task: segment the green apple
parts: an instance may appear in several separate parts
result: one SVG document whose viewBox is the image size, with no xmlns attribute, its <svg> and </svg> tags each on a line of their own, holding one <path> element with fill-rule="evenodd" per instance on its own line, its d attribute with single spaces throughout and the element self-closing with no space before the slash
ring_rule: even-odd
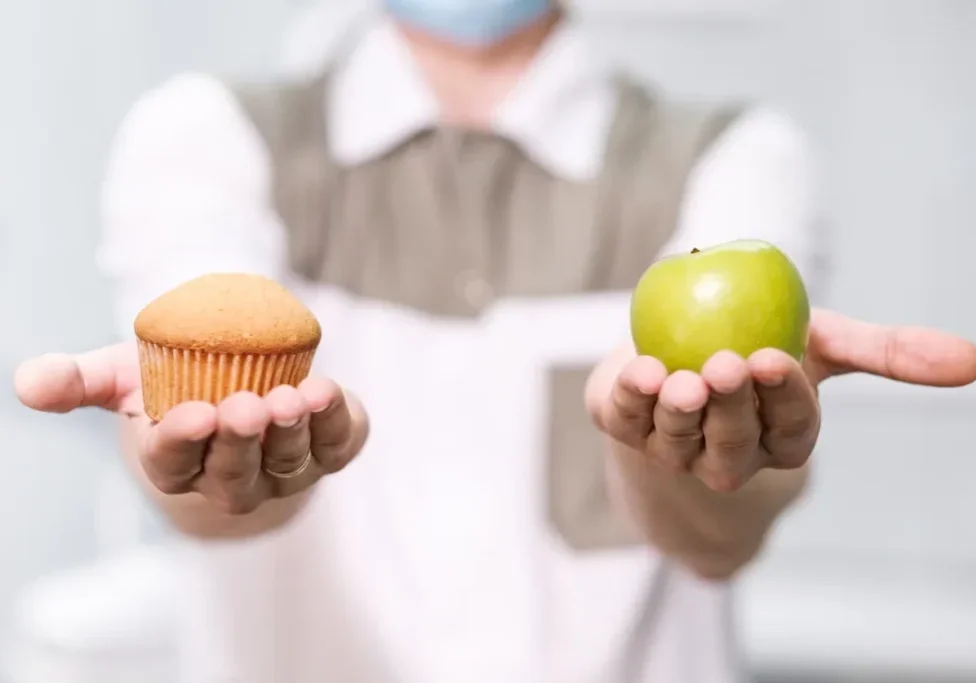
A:
<svg viewBox="0 0 976 683">
<path fill-rule="evenodd" d="M 654 264 L 645 272 L 634 291 L 631 304 L 631 330 L 637 353 L 659 359 L 671 373 L 681 369 L 699 372 L 707 360 L 720 350 L 731 350 L 745 358 L 764 347 L 779 349 L 802 361 L 808 338 L 810 307 L 805 285 L 796 267 L 784 253 L 770 243 L 756 240 L 740 240 L 662 259 Z"/>
</svg>

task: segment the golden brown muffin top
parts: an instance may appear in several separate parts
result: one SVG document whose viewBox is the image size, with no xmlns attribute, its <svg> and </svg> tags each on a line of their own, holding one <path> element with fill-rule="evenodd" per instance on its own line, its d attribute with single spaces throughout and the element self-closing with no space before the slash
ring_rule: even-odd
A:
<svg viewBox="0 0 976 683">
<path fill-rule="evenodd" d="M 178 349 L 231 354 L 267 354 L 299 352 L 316 348 L 321 339 L 321 327 L 312 313 L 283 286 L 263 276 L 235 273 L 209 274 L 189 281 L 153 300 L 137 317 L 134 326 L 137 337 L 144 341 Z"/>
</svg>

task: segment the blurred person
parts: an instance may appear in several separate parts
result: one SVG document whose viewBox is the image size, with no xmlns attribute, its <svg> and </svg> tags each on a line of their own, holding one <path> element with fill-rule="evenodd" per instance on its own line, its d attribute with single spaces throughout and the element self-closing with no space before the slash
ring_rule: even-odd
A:
<svg viewBox="0 0 976 683">
<path fill-rule="evenodd" d="M 121 127 L 106 182 L 103 265 L 116 284 L 120 331 L 127 337 L 139 308 L 179 282 L 210 271 L 257 271 L 291 286 L 323 321 L 324 337 L 314 375 L 297 388 L 280 387 L 263 399 L 243 393 L 218 405 L 183 404 L 154 426 L 142 413 L 135 349 L 131 342 L 77 356 L 46 356 L 24 363 L 15 380 L 21 400 L 40 411 L 65 412 L 92 405 L 121 414 L 124 449 L 136 475 L 186 540 L 181 551 L 193 576 L 180 607 L 184 680 L 196 682 L 595 682 L 725 683 L 742 674 L 732 631 L 730 590 L 736 574 L 756 557 L 776 520 L 803 491 L 820 425 L 817 385 L 832 376 L 858 371 L 918 384 L 958 387 L 976 379 L 976 351 L 971 343 L 933 330 L 877 326 L 818 309 L 813 316 L 808 356 L 801 365 L 778 351 L 716 355 L 699 374 L 667 371 L 625 343 L 629 290 L 654 258 L 738 238 L 765 239 L 788 252 L 815 293 L 820 287 L 814 172 L 805 138 L 788 116 L 766 107 L 686 106 L 668 100 L 601 61 L 566 10 L 550 0 L 388 0 L 320 70 L 270 84 L 237 86 L 200 73 L 179 76 L 141 99 Z"/>
</svg>

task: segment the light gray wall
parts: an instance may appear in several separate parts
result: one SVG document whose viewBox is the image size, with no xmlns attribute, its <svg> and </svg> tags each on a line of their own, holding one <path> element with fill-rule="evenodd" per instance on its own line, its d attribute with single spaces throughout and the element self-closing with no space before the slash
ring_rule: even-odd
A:
<svg viewBox="0 0 976 683">
<path fill-rule="evenodd" d="M 976 290 L 972 257 L 976 242 L 976 4 L 966 0 L 783 0 L 771 18 L 754 24 L 669 22 L 658 24 L 630 15 L 606 15 L 593 25 L 607 48 L 643 74 L 682 94 L 762 97 L 784 105 L 807 126 L 822 152 L 826 180 L 825 205 L 833 240 L 834 278 L 827 299 L 843 311 L 874 319 L 933 324 L 976 337 L 976 319 L 968 302 Z M 277 32 L 296 3 L 259 0 L 13 0 L 0 4 L 0 80 L 5 92 L 0 117 L 0 301 L 5 333 L 0 344 L 0 376 L 4 382 L 19 358 L 47 350 L 80 350 L 111 339 L 105 286 L 93 269 L 97 192 L 106 144 L 128 101 L 173 70 L 196 66 L 226 72 L 265 70 L 272 62 Z M 942 399 L 855 382 L 829 402 L 816 495 L 786 523 L 774 546 L 780 554 L 839 553 L 833 557 L 913 557 L 922 562 L 976 563 L 976 504 L 968 491 L 976 473 L 968 425 L 975 404 L 969 397 Z M 29 577 L 90 558 L 95 543 L 91 520 L 95 485 L 101 468 L 116 458 L 106 421 L 88 413 L 63 420 L 29 415 L 0 390 L 0 428 L 7 451 L 0 486 L 0 534 L 5 548 L 0 566 L 0 621 L 15 590 Z"/>
</svg>

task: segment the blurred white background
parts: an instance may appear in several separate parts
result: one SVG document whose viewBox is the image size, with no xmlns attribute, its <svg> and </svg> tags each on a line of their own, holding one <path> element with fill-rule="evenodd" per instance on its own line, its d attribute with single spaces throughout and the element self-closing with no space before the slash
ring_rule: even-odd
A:
<svg viewBox="0 0 976 683">
<path fill-rule="evenodd" d="M 715 0 L 722 11 L 710 15 L 706 1 L 662 0 L 661 13 L 650 10 L 656 0 L 576 0 L 600 42 L 636 71 L 683 96 L 761 98 L 782 105 L 806 125 L 823 158 L 825 216 L 831 232 L 831 283 L 823 302 L 867 319 L 934 325 L 976 338 L 976 317 L 969 302 L 976 289 L 976 8 L 974 0 L 740 0 Z M 823 680 L 925 681 L 976 680 L 976 445 L 971 437 L 976 395 L 967 390 L 937 393 L 853 380 L 840 381 L 825 392 L 825 430 L 810 498 L 782 524 L 766 558 L 744 582 L 741 598 L 745 642 L 757 668 L 776 682 L 800 675 Z M 284 28 L 306 4 L 291 0 L 7 0 L 0 5 L 0 305 L 0 375 L 5 383 L 19 359 L 44 351 L 77 351 L 111 341 L 107 290 L 94 268 L 98 190 L 108 141 L 124 110 L 138 94 L 173 72 L 190 67 L 230 74 L 260 74 L 275 69 Z M 118 459 L 110 420 L 92 413 L 57 420 L 31 415 L 0 389 L 0 429 L 6 449 L 0 481 L 0 644 L 10 636 L 17 596 L 34 579 L 89 562 L 131 538 L 161 535 L 135 500 L 104 500 L 105 474 Z"/>
</svg>

